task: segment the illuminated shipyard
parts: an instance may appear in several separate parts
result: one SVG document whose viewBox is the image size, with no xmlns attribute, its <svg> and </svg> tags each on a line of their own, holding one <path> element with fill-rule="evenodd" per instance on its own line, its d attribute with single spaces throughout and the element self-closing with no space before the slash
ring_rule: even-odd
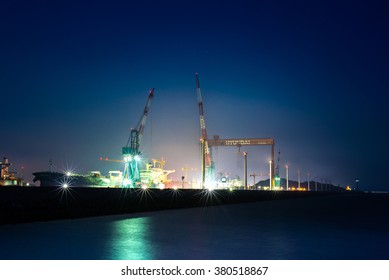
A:
<svg viewBox="0 0 389 280">
<path fill-rule="evenodd" d="M 174 182 L 168 179 L 168 175 L 174 172 L 174 170 L 168 171 L 164 169 L 165 162 L 153 160 L 153 164 L 145 163 L 146 169 L 140 170 L 141 154 L 140 149 L 141 141 L 152 99 L 154 96 L 154 89 L 150 90 L 145 108 L 136 128 L 131 129 L 130 136 L 125 147 L 123 147 L 122 152 L 124 167 L 122 187 L 127 188 L 141 187 L 174 188 L 181 184 L 181 187 L 206 189 L 223 188 L 229 189 L 242 187 L 246 190 L 249 190 L 247 179 L 247 152 L 241 152 L 244 157 L 244 179 L 243 186 L 241 180 L 228 180 L 224 177 L 217 180 L 215 174 L 215 164 L 212 157 L 212 147 L 223 146 L 238 147 L 240 153 L 240 147 L 264 145 L 271 146 L 271 159 L 270 163 L 274 161 L 274 139 L 270 138 L 228 139 L 220 139 L 217 135 L 212 139 L 208 139 L 205 122 L 204 110 L 198 74 L 196 73 L 195 77 L 199 114 L 201 134 L 200 142 L 201 144 L 201 156 L 202 160 L 201 171 L 201 179 L 184 182 L 185 176 L 182 177 L 182 182 Z M 279 177 L 275 176 L 274 169 L 274 164 L 270 164 L 269 184 L 268 189 L 272 190 L 276 189 L 280 190 L 279 181 Z M 160 167 L 155 167 L 158 161 Z"/>
<path fill-rule="evenodd" d="M 99 171 L 92 171 L 85 175 L 77 174 L 72 171 L 53 172 L 50 160 L 50 172 L 34 172 L 34 182 L 40 181 L 40 186 L 106 187 L 115 188 L 142 188 L 175 189 L 179 188 L 194 189 L 227 189 L 231 190 L 238 189 L 249 190 L 302 191 L 319 190 L 315 181 L 315 188 L 310 188 L 310 181 L 308 172 L 308 182 L 301 184 L 300 179 L 300 171 L 298 171 L 298 182 L 290 184 L 287 164 L 286 167 L 286 178 L 283 182 L 280 176 L 280 151 L 278 151 L 278 158 L 276 163 L 274 156 L 275 138 L 235 138 L 223 139 L 218 135 L 214 135 L 212 139 L 208 137 L 205 123 L 204 108 L 199 79 L 199 75 L 195 73 L 195 81 L 201 134 L 200 138 L 201 156 L 201 166 L 190 170 L 199 170 L 201 175 L 197 178 L 188 178 L 189 166 L 181 168 L 185 175 L 181 176 L 181 181 L 171 179 L 176 170 L 165 170 L 166 161 L 162 158 L 161 160 L 144 158 L 140 149 L 143 135 L 155 90 L 153 87 L 149 92 L 145 107 L 136 126 L 130 130 L 130 134 L 127 143 L 122 149 L 122 159 L 112 159 L 100 157 L 102 161 L 122 163 L 123 167 L 122 171 L 115 170 L 109 171 L 107 176 L 103 176 Z M 212 149 L 218 147 L 229 147 L 238 149 L 238 156 L 243 158 L 243 180 L 238 176 L 232 178 L 220 172 L 216 177 L 216 169 Z M 255 173 L 249 174 L 253 179 L 253 185 L 248 184 L 248 159 L 253 153 L 246 150 L 248 146 L 266 146 L 270 148 L 268 163 L 269 167 L 267 176 L 259 175 Z M 256 177 L 269 178 L 261 181 L 255 181 Z"/>
<path fill-rule="evenodd" d="M 53 161 L 49 160 L 50 171 L 34 172 L 34 182 L 40 182 L 40 187 L 19 187 L 24 185 L 9 170 L 10 162 L 5 158 L 1 165 L 1 176 L 0 185 L 9 187 L 1 188 L 4 201 L 7 205 L 0 214 L 1 224 L 84 217 L 192 207 L 199 207 L 267 200 L 333 195 L 335 193 L 341 193 L 344 189 L 314 181 L 310 188 L 310 173 L 308 173 L 308 182 L 300 182 L 300 171 L 298 171 L 298 182 L 288 180 L 289 168 L 286 164 L 286 180 L 280 178 L 280 150 L 276 163 L 274 156 L 275 140 L 271 138 L 233 138 L 223 139 L 216 135 L 209 140 L 206 129 L 203 104 L 198 73 L 195 77 L 201 134 L 199 144 L 200 148 L 201 164 L 197 169 L 186 166 L 180 170 L 184 172 L 180 180 L 173 180 L 174 170 L 165 169 L 166 162 L 163 158 L 157 159 L 144 157 L 141 151 L 141 142 L 154 93 L 154 87 L 149 91 L 147 100 L 139 121 L 135 128 L 131 129 L 127 143 L 122 149 L 122 159 L 100 158 L 101 161 L 119 163 L 123 170 L 111 170 L 104 176 L 98 171 L 91 171 L 87 174 L 76 174 L 74 170 L 53 171 Z M 238 150 L 238 157 L 243 160 L 243 180 L 223 172 L 215 172 L 216 167 L 211 150 L 219 147 L 229 147 Z M 265 175 L 253 173 L 249 174 L 253 179 L 252 186 L 248 183 L 248 156 L 256 157 L 254 152 L 248 149 L 252 146 L 262 146 L 269 147 L 268 168 L 269 173 Z M 188 176 L 190 171 L 200 171 L 200 177 Z M 262 177 L 266 179 L 255 181 L 256 177 Z M 251 169 L 258 169 L 257 165 Z"/>
</svg>

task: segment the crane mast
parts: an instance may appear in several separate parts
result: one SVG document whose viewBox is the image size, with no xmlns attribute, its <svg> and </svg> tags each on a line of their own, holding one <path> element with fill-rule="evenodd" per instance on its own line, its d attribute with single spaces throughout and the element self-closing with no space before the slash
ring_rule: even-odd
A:
<svg viewBox="0 0 389 280">
<path fill-rule="evenodd" d="M 139 149 L 145 125 L 150 107 L 152 98 L 154 97 L 154 87 L 149 92 L 148 100 L 143 111 L 142 117 L 135 128 L 131 129 L 130 136 L 125 147 L 122 148 L 122 154 L 124 161 L 123 183 L 122 184 L 123 187 L 135 187 L 136 183 L 140 181 L 140 174 L 139 165 L 140 157 L 141 153 Z"/>
<path fill-rule="evenodd" d="M 212 160 L 211 150 L 210 149 L 208 145 L 208 138 L 205 125 L 204 114 L 203 103 L 201 94 L 199 78 L 197 72 L 195 76 L 196 80 L 196 88 L 197 94 L 198 104 L 200 119 L 200 125 L 202 136 L 201 141 L 203 146 L 202 151 L 203 149 L 203 159 L 204 163 L 203 170 L 203 183 L 212 179 L 213 179 L 214 175 L 214 164 Z"/>
</svg>

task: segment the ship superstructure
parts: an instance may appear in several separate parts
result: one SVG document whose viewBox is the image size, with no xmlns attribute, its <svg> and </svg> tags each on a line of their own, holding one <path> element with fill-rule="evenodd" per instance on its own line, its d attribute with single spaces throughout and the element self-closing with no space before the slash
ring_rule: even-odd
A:
<svg viewBox="0 0 389 280">
<path fill-rule="evenodd" d="M 164 167 L 165 163 L 164 159 L 160 160 L 153 159 L 151 163 L 146 163 L 146 169 L 140 171 L 140 178 L 142 186 L 151 187 L 165 188 L 172 180 L 168 178 L 168 174 L 169 175 L 175 172 L 175 170 L 165 170 Z"/>
<path fill-rule="evenodd" d="M 4 157 L 2 162 L 0 162 L 0 186 L 13 186 L 11 185 L 18 186 L 24 186 L 28 184 L 23 180 L 23 178 L 16 177 L 16 172 L 9 171 L 9 167 L 12 165 L 9 161 L 7 157 Z"/>
</svg>

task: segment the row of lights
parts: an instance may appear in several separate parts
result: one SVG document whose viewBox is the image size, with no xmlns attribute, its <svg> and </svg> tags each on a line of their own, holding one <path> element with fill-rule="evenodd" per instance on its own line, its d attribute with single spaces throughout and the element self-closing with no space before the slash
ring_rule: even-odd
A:
<svg viewBox="0 0 389 280">
<path fill-rule="evenodd" d="M 130 156 L 126 156 L 124 157 L 124 161 L 127 162 L 134 160 L 136 161 L 140 161 L 140 159 L 141 159 L 139 155 L 135 155 L 133 158 L 130 154 Z"/>
</svg>

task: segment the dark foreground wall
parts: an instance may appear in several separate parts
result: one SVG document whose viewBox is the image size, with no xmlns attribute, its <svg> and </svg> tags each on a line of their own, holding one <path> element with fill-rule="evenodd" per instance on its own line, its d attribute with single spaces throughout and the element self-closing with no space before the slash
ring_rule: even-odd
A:
<svg viewBox="0 0 389 280">
<path fill-rule="evenodd" d="M 68 219 L 97 216 L 129 213 L 202 206 L 218 205 L 222 204 L 250 202 L 265 200 L 285 199 L 339 194 L 343 193 L 307 192 L 273 192 L 267 191 L 219 190 L 209 191 L 184 189 L 176 190 L 166 189 L 168 190 L 150 189 L 146 190 L 138 189 L 89 188 L 75 188 L 43 187 L 1 187 L 0 192 L 0 225 L 27 222 L 61 219 Z"/>
</svg>

